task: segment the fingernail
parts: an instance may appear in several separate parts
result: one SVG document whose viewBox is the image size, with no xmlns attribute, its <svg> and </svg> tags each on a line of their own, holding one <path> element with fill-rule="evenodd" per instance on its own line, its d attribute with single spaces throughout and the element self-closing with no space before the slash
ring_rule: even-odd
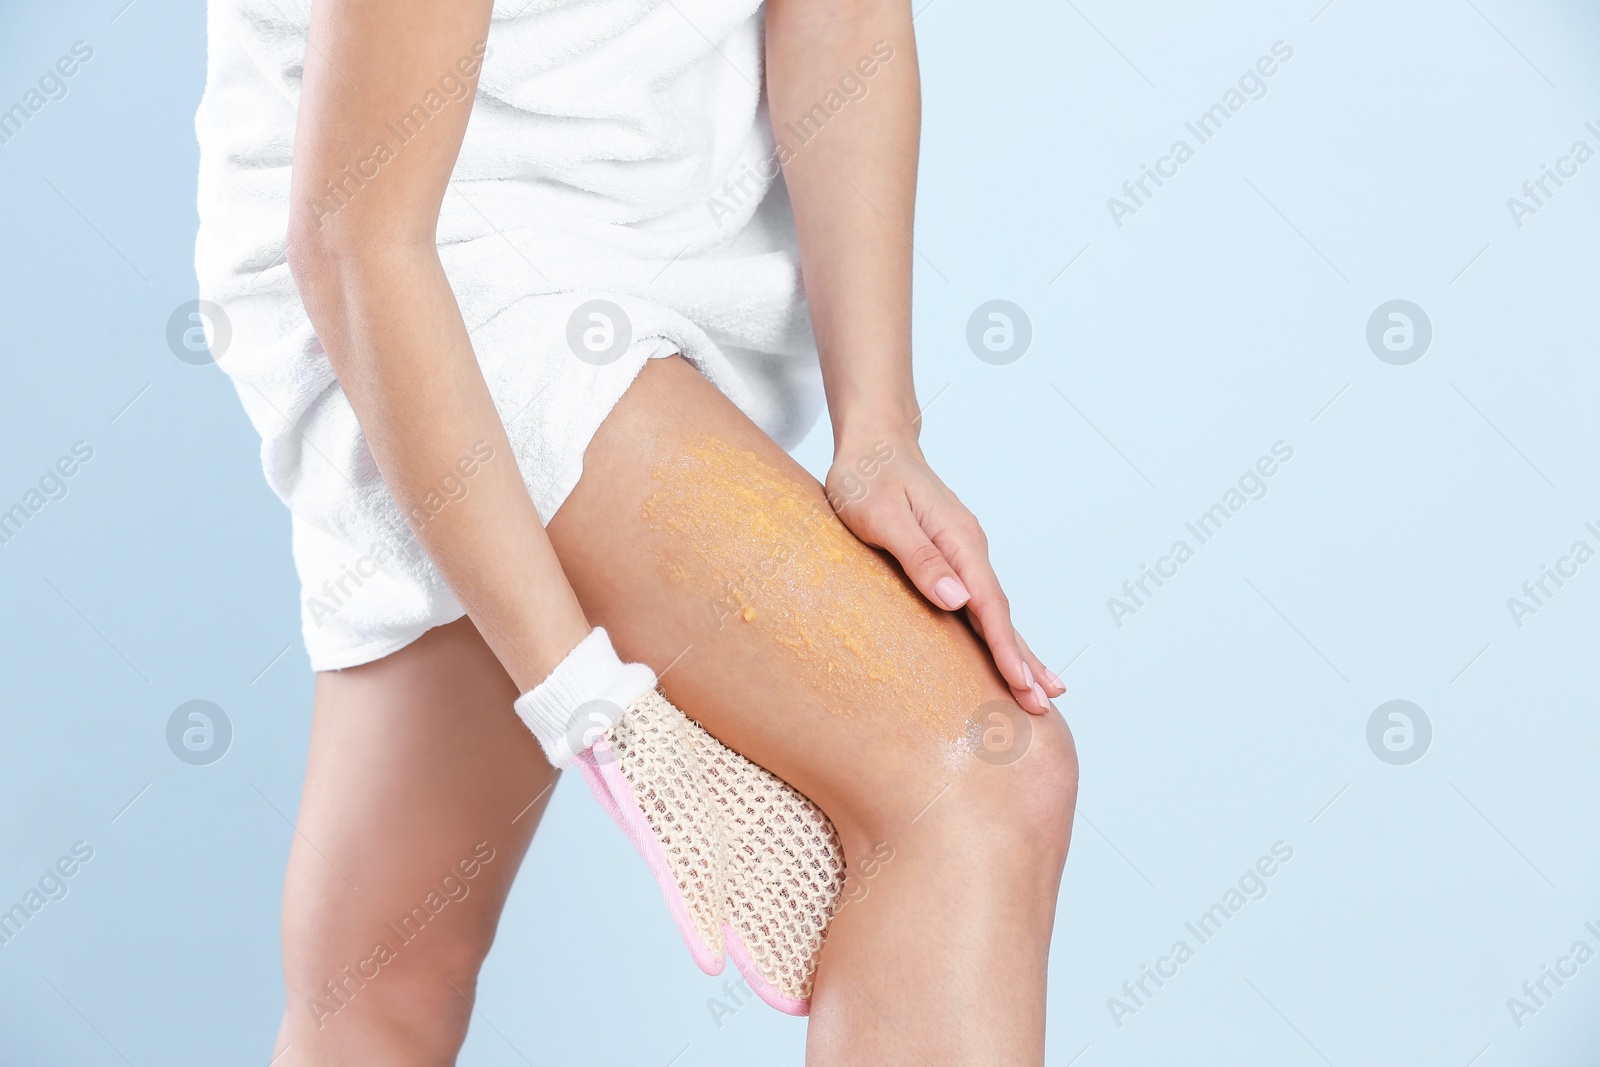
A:
<svg viewBox="0 0 1600 1067">
<path fill-rule="evenodd" d="M 1041 687 L 1034 683 L 1031 687 L 1032 691 L 1042 710 L 1049 711 L 1050 705 L 1047 696 Z"/>
<path fill-rule="evenodd" d="M 1026 687 L 1031 689 L 1035 687 L 1035 679 L 1027 662 L 1024 659 L 1021 664 Z"/>
<path fill-rule="evenodd" d="M 970 599 L 970 594 L 961 582 L 955 578 L 947 576 L 935 583 L 934 592 L 947 609 L 954 610 L 960 607 Z"/>
<path fill-rule="evenodd" d="M 1044 672 L 1045 679 L 1053 688 L 1065 688 L 1063 683 L 1059 677 L 1052 671 L 1045 667 Z"/>
</svg>

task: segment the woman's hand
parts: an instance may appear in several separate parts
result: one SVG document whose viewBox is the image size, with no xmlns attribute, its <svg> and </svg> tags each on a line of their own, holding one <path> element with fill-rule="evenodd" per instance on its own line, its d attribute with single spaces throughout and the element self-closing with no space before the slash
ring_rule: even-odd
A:
<svg viewBox="0 0 1600 1067">
<path fill-rule="evenodd" d="M 986 536 L 973 515 L 929 467 L 914 437 L 903 434 L 840 441 L 825 484 L 829 501 L 849 529 L 863 541 L 893 554 L 922 594 L 939 609 L 965 611 L 978 634 L 987 644 L 999 670 L 1021 707 L 1038 715 L 1050 711 L 1049 698 L 1066 692 L 1063 683 L 1029 649 L 1011 623 L 1009 604 L 989 560 Z"/>
<path fill-rule="evenodd" d="M 1042 715 L 1065 687 L 1028 649 L 1011 625 L 1008 602 L 988 561 L 986 539 L 976 520 L 928 467 L 915 440 L 918 412 L 911 366 L 911 248 L 920 128 L 920 85 L 910 4 L 897 0 L 768 0 L 765 19 L 766 86 L 775 130 L 804 127 L 816 103 L 848 82 L 860 88 L 858 101 L 828 125 L 828 137 L 816 137 L 790 153 L 782 166 L 800 243 L 803 278 L 836 440 L 836 461 L 826 481 L 830 499 L 846 525 L 865 542 L 889 550 L 929 601 L 945 610 L 965 609 L 1017 701 L 1025 709 Z"/>
</svg>

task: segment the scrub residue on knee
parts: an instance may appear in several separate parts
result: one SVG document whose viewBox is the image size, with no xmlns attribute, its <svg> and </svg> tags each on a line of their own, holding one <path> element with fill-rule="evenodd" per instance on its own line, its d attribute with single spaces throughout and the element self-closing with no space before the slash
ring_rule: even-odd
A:
<svg viewBox="0 0 1600 1067">
<path fill-rule="evenodd" d="M 672 442 L 651 475 L 657 485 L 641 508 L 648 527 L 671 538 L 662 551 L 662 566 L 669 577 L 704 592 L 715 602 L 722 626 L 750 626 L 794 655 L 824 704 L 838 714 L 869 705 L 899 710 L 943 736 L 957 737 L 983 697 L 969 672 L 951 668 L 967 654 L 942 612 L 929 605 L 882 554 L 860 543 L 819 496 L 750 451 L 698 433 Z"/>
</svg>

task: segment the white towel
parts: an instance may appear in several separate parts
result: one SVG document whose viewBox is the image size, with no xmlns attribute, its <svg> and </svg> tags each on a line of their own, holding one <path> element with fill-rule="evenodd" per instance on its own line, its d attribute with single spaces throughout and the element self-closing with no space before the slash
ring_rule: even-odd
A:
<svg viewBox="0 0 1600 1067">
<path fill-rule="evenodd" d="M 527 486 L 547 522 L 577 483 L 589 439 L 649 357 L 680 351 L 780 444 L 794 444 L 822 406 L 820 377 L 800 280 L 794 230 L 762 95 L 760 0 L 507 0 L 496 3 L 471 120 L 438 223 L 440 253 Z M 196 121 L 201 153 L 196 263 L 201 297 L 226 311 L 233 337 L 217 363 L 231 376 L 261 441 L 268 483 L 292 511 L 295 562 L 302 581 L 302 629 L 314 669 L 335 669 L 380 658 L 464 612 L 416 541 L 380 478 L 351 410 L 303 310 L 285 260 L 290 164 L 311 0 L 209 0 L 209 75 Z M 625 311 L 635 340 L 617 361 L 597 367 L 575 357 L 567 343 L 569 317 L 590 299 L 609 300 Z M 450 71 L 439 71 L 437 96 L 417 103 L 452 108 Z"/>
</svg>

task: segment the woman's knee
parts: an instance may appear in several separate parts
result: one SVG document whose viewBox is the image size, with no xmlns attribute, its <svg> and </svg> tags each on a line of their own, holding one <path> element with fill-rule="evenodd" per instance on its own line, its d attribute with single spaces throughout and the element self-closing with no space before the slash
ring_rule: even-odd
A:
<svg viewBox="0 0 1600 1067">
<path fill-rule="evenodd" d="M 1006 698 L 985 702 L 974 714 L 964 736 L 951 743 L 935 745 L 902 744 L 876 754 L 868 770 L 855 773 L 822 805 L 847 843 L 870 843 L 909 833 L 914 827 L 960 836 L 985 835 L 1002 849 L 1012 837 L 1025 836 L 1035 855 L 1063 860 L 1070 840 L 1080 768 L 1072 735 L 1060 713 L 1034 717 Z"/>
<path fill-rule="evenodd" d="M 1031 718 L 1032 736 L 1027 750 L 1015 764 L 1020 779 L 1011 786 L 1011 796 L 1004 799 L 1017 804 L 1016 811 L 1032 829 L 1032 836 L 1042 854 L 1058 857 L 1063 863 L 1069 845 L 1075 812 L 1079 777 L 1079 764 L 1074 739 L 1064 719 L 1059 713 Z"/>
<path fill-rule="evenodd" d="M 987 705 L 988 715 L 976 726 L 959 784 L 962 814 L 972 823 L 993 832 L 998 842 L 1015 837 L 1023 837 L 1034 856 L 1065 861 L 1076 803 L 1079 768 L 1073 737 L 1059 712 L 1035 717 L 1008 700 Z"/>
</svg>

